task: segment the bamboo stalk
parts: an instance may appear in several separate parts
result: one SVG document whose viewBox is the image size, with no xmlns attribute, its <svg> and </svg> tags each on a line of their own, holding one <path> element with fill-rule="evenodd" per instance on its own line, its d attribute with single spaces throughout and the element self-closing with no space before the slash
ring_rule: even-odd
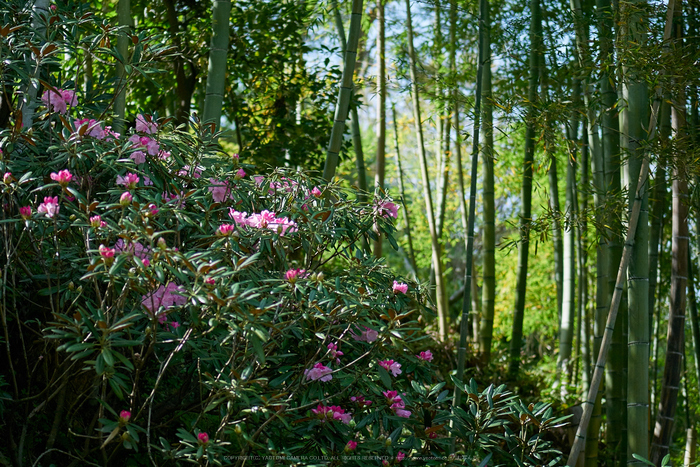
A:
<svg viewBox="0 0 700 467">
<path fill-rule="evenodd" d="M 649 174 L 649 158 L 644 156 L 636 189 L 634 202 L 629 221 L 628 228 L 621 261 L 618 271 L 616 283 L 611 303 L 601 346 L 587 399 L 583 406 L 583 412 L 567 462 L 568 467 L 575 466 L 586 439 L 585 435 L 597 395 L 603 372 L 605 362 L 610 345 L 618 309 L 624 288 L 625 274 L 630 258 L 635 234 L 640 214 L 642 202 L 642 196 Z M 662 93 L 660 87 L 656 93 L 649 124 L 649 141 L 655 137 L 659 109 Z M 664 34 L 664 40 L 668 41 L 671 36 L 671 30 L 672 18 L 667 17 Z M 668 10 L 673 11 L 675 0 L 669 0 Z"/>
<path fill-rule="evenodd" d="M 363 0 L 353 0 L 349 34 L 346 46 L 345 56 L 340 88 L 337 101 L 333 125 L 323 172 L 323 178 L 330 183 L 335 175 L 339 159 L 339 154 L 342 143 L 345 124 L 348 114 L 349 104 L 352 97 L 354 87 L 353 82 L 353 78 L 357 56 L 357 50 L 359 39 L 361 32 L 361 21 L 363 9 Z"/>
<path fill-rule="evenodd" d="M 408 48 L 410 63 L 410 74 L 412 83 L 413 105 L 415 123 L 424 189 L 424 195 L 431 241 L 433 267 L 435 271 L 435 280 L 438 323 L 438 331 L 440 340 L 445 340 L 447 333 L 447 302 L 439 242 L 437 234 L 430 184 L 421 118 L 419 89 L 418 88 L 416 56 L 413 41 L 413 31 L 410 6 L 410 0 L 406 0 Z"/>
</svg>

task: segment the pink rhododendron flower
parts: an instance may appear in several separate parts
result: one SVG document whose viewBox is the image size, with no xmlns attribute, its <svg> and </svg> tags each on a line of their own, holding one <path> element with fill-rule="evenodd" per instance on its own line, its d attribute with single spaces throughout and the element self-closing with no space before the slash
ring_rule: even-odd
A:
<svg viewBox="0 0 700 467">
<path fill-rule="evenodd" d="M 146 136 L 132 135 L 129 139 L 133 146 L 132 147 L 138 151 L 143 151 L 144 148 L 148 153 L 148 154 L 153 156 L 158 155 L 160 151 L 160 147 L 159 143 L 155 140 L 151 138 Z"/>
<path fill-rule="evenodd" d="M 241 179 L 245 177 L 246 176 L 246 172 L 241 168 L 236 172 L 235 176 L 236 178 Z"/>
<path fill-rule="evenodd" d="M 248 221 L 247 217 L 249 215 L 245 212 L 239 212 L 234 209 L 235 208 L 230 208 L 229 211 L 229 217 L 230 217 L 234 220 L 237 225 L 242 226 L 246 226 L 248 225 Z"/>
<path fill-rule="evenodd" d="M 238 153 L 234 153 L 232 156 L 232 158 L 234 161 L 235 162 L 239 162 L 240 157 Z"/>
<path fill-rule="evenodd" d="M 270 182 L 270 188 L 269 195 L 273 194 L 277 190 L 283 190 L 288 193 L 291 193 L 296 186 L 298 186 L 298 182 L 295 181 L 282 176 L 281 181 L 277 182 Z"/>
<path fill-rule="evenodd" d="M 132 196 L 128 191 L 123 193 L 120 197 L 120 202 L 121 206 L 125 207 L 131 204 L 133 198 Z"/>
<path fill-rule="evenodd" d="M 433 358 L 433 356 L 430 350 L 426 351 L 421 351 L 419 355 L 417 355 L 417 358 L 429 362 L 431 362 Z"/>
<path fill-rule="evenodd" d="M 252 227 L 261 228 L 267 228 L 271 223 L 275 223 L 276 220 L 275 213 L 271 212 L 267 210 L 265 210 L 260 213 L 251 214 L 248 220 L 248 224 Z"/>
<path fill-rule="evenodd" d="M 22 218 L 26 220 L 30 219 L 32 214 L 32 210 L 30 206 L 23 206 L 25 207 L 20 207 L 19 211 Z"/>
<path fill-rule="evenodd" d="M 174 322 L 169 323 L 172 328 L 175 329 L 176 329 L 180 327 L 180 323 L 176 321 L 172 321 Z"/>
<path fill-rule="evenodd" d="M 254 176 L 252 177 L 257 185 L 260 186 L 263 184 L 264 180 L 264 176 Z"/>
<path fill-rule="evenodd" d="M 46 90 L 43 94 L 41 99 L 44 105 L 53 112 L 57 112 L 61 114 L 67 114 L 67 106 L 73 106 L 77 105 L 77 98 L 74 91 L 60 89 L 56 88 L 55 92 L 51 90 Z"/>
<path fill-rule="evenodd" d="M 117 176 L 116 181 L 116 185 L 124 186 L 131 190 L 133 190 L 136 186 L 140 180 L 138 175 L 131 173 L 129 173 L 124 176 Z"/>
<path fill-rule="evenodd" d="M 90 217 L 90 225 L 94 228 L 103 228 L 107 226 L 106 222 L 101 219 L 101 216 L 97 215 L 96 216 Z"/>
<path fill-rule="evenodd" d="M 314 187 L 311 191 L 311 193 L 314 197 L 319 198 L 321 197 L 322 193 L 318 187 Z"/>
<path fill-rule="evenodd" d="M 125 254 L 132 255 L 139 258 L 146 267 L 150 266 L 150 248 L 144 246 L 139 242 L 131 242 L 126 246 L 123 239 L 119 238 L 115 244 L 115 251 L 120 254 Z"/>
<path fill-rule="evenodd" d="M 132 153 L 129 157 L 134 161 L 134 163 L 138 165 L 143 164 L 146 162 L 146 157 L 144 152 L 140 150 L 137 150 Z"/>
<path fill-rule="evenodd" d="M 378 215 L 385 217 L 390 217 L 397 218 L 398 214 L 398 206 L 394 203 L 390 201 L 387 200 L 376 203 L 375 209 Z"/>
<path fill-rule="evenodd" d="M 222 182 L 222 181 L 216 179 L 210 178 L 210 183 L 214 186 L 211 186 L 207 189 L 212 193 L 212 197 L 215 202 L 222 202 L 229 197 L 231 193 L 229 185 L 227 181 Z"/>
<path fill-rule="evenodd" d="M 181 295 L 185 293 L 184 287 L 176 285 L 175 283 L 171 282 L 166 286 L 161 285 L 154 291 L 142 297 L 142 304 L 149 312 L 153 313 L 162 306 L 166 308 L 183 305 L 187 302 L 187 298 Z"/>
<path fill-rule="evenodd" d="M 179 176 L 184 177 L 188 176 L 192 176 L 192 178 L 201 178 L 202 173 L 202 169 L 198 167 L 195 167 L 193 171 L 189 165 L 185 165 L 178 173 Z"/>
<path fill-rule="evenodd" d="M 312 369 L 307 369 L 303 372 L 307 380 L 319 380 L 323 382 L 331 381 L 332 377 L 332 372 L 331 368 L 327 367 L 320 362 L 316 363 Z"/>
<path fill-rule="evenodd" d="M 132 413 L 126 410 L 122 410 L 119 415 L 120 422 L 121 421 L 125 423 L 129 421 Z"/>
<path fill-rule="evenodd" d="M 215 279 L 210 277 L 204 280 L 205 283 L 209 285 L 215 285 L 216 283 Z"/>
<path fill-rule="evenodd" d="M 393 286 L 393 291 L 395 294 L 398 293 L 406 294 L 408 289 L 408 285 L 404 283 L 400 283 L 395 280 L 394 279 Z"/>
<path fill-rule="evenodd" d="M 402 373 L 401 369 L 401 364 L 398 363 L 393 360 L 387 360 L 385 361 L 379 361 L 379 365 L 381 366 L 388 371 L 390 371 L 394 377 L 395 377 Z"/>
<path fill-rule="evenodd" d="M 157 314 L 157 318 L 159 323 L 161 324 L 165 324 L 167 321 L 167 314 L 166 312 L 162 312 Z"/>
<path fill-rule="evenodd" d="M 285 274 L 285 279 L 290 282 L 292 283 L 296 282 L 297 279 L 301 277 L 305 277 L 305 270 L 303 269 L 289 269 Z"/>
<path fill-rule="evenodd" d="M 398 395 L 397 391 L 383 391 L 383 394 L 386 398 L 387 403 L 397 416 L 405 418 L 410 418 L 411 412 L 405 409 L 405 404 L 400 395 Z"/>
<path fill-rule="evenodd" d="M 403 452 L 399 451 L 396 457 L 396 461 L 399 462 L 400 462 L 405 458 L 405 454 Z"/>
<path fill-rule="evenodd" d="M 366 400 L 364 396 L 360 395 L 361 396 L 354 396 L 350 398 L 350 400 L 362 406 L 367 406 L 372 405 L 373 402 L 369 400 Z"/>
<path fill-rule="evenodd" d="M 48 218 L 52 218 L 59 213 L 60 207 L 58 203 L 58 196 L 54 197 L 45 197 L 43 203 L 41 203 L 37 210 L 40 213 L 45 214 Z"/>
<path fill-rule="evenodd" d="M 114 257 L 115 253 L 115 249 L 104 246 L 106 245 L 101 244 L 99 247 L 99 253 L 103 258 L 107 259 L 111 259 Z"/>
<path fill-rule="evenodd" d="M 357 446 L 358 443 L 355 441 L 351 440 L 349 441 L 348 441 L 345 447 L 345 452 L 350 452 L 355 450 Z"/>
<path fill-rule="evenodd" d="M 58 183 L 63 187 L 67 186 L 73 177 L 72 175 L 68 170 L 64 169 L 56 173 L 51 173 L 50 178 Z"/>
<path fill-rule="evenodd" d="M 235 225 L 233 224 L 222 224 L 217 230 L 216 234 L 219 236 L 230 236 L 235 230 Z"/>
<path fill-rule="evenodd" d="M 157 215 L 159 213 L 159 209 L 157 207 L 154 203 L 150 203 L 146 208 L 147 210 L 147 214 L 149 217 L 153 217 Z"/>
<path fill-rule="evenodd" d="M 366 326 L 363 327 L 365 328 L 359 336 L 351 332 L 353 338 L 357 341 L 364 341 L 368 343 L 374 342 L 378 337 L 378 332 L 369 328 Z"/>
<path fill-rule="evenodd" d="M 342 356 L 345 354 L 343 352 L 338 350 L 338 347 L 337 343 L 329 343 L 327 347 L 329 351 L 330 357 L 336 359 L 336 363 L 340 363 L 340 359 L 338 357 Z"/>
<path fill-rule="evenodd" d="M 157 132 L 158 126 L 157 124 L 153 122 L 151 116 L 145 117 L 140 113 L 136 118 L 136 131 L 141 132 L 148 134 L 153 134 Z"/>
<path fill-rule="evenodd" d="M 100 122 L 95 119 L 84 119 L 76 120 L 74 123 L 77 132 L 80 132 L 84 125 L 86 128 L 84 131 L 83 135 L 91 136 L 99 140 L 103 140 L 108 135 L 115 135 L 111 131 L 111 127 L 108 127 L 109 131 L 103 129 Z"/>
<path fill-rule="evenodd" d="M 316 416 L 324 422 L 331 420 L 340 421 L 345 424 L 349 424 L 352 418 L 352 414 L 348 413 L 346 414 L 344 409 L 338 406 L 326 406 L 319 404 L 316 409 L 311 410 Z"/>
<path fill-rule="evenodd" d="M 171 158 L 171 153 L 168 151 L 161 150 L 158 154 L 159 159 L 164 160 L 169 158 L 170 156 Z"/>
<path fill-rule="evenodd" d="M 436 439 L 438 435 L 437 434 L 436 432 L 433 432 L 429 433 L 428 437 L 431 439 Z"/>
<path fill-rule="evenodd" d="M 207 433 L 205 432 L 200 432 L 197 437 L 198 441 L 203 445 L 208 443 L 209 441 L 209 437 Z"/>
</svg>

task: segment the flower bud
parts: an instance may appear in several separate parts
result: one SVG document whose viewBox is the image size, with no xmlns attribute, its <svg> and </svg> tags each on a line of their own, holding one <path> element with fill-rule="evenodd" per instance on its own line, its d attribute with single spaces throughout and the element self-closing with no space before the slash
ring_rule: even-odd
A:
<svg viewBox="0 0 700 467">
<path fill-rule="evenodd" d="M 122 194 L 120 198 L 120 205 L 123 207 L 129 206 L 131 203 L 133 199 L 132 195 L 127 191 Z"/>
</svg>

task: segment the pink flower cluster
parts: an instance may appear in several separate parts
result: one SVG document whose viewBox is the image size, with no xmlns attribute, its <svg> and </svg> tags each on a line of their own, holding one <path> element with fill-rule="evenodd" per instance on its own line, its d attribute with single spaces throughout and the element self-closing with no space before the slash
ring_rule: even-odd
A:
<svg viewBox="0 0 700 467">
<path fill-rule="evenodd" d="M 340 421 L 345 424 L 349 424 L 352 418 L 352 414 L 348 413 L 345 413 L 345 410 L 338 406 L 326 406 L 319 404 L 316 409 L 310 410 L 316 415 L 318 419 L 321 419 L 324 423 L 329 420 L 333 420 Z"/>
<path fill-rule="evenodd" d="M 307 380 L 319 380 L 323 382 L 331 381 L 332 377 L 332 370 L 328 367 L 319 362 L 314 365 L 312 369 L 307 369 L 303 372 Z"/>
<path fill-rule="evenodd" d="M 430 350 L 426 351 L 421 351 L 420 354 L 416 356 L 418 358 L 425 361 L 430 362 L 433 360 L 433 356 Z"/>
<path fill-rule="evenodd" d="M 130 242 L 127 246 L 124 241 L 121 237 L 115 244 L 115 251 L 120 254 L 125 254 L 132 255 L 139 258 L 143 262 L 145 266 L 150 266 L 150 248 L 146 247 L 139 242 Z"/>
<path fill-rule="evenodd" d="M 157 123 L 153 121 L 151 116 L 145 116 L 140 114 L 136 117 L 136 121 L 135 128 L 136 126 L 136 131 L 148 134 L 153 134 L 157 132 L 158 127 Z"/>
<path fill-rule="evenodd" d="M 200 432 L 197 437 L 199 444 L 204 445 L 206 445 L 209 441 L 209 437 L 207 433 L 205 432 Z"/>
<path fill-rule="evenodd" d="M 272 195 L 277 191 L 283 191 L 290 194 L 299 183 L 289 178 L 283 177 L 278 181 L 270 181 L 270 188 L 268 191 L 268 195 Z M 253 178 L 258 186 L 262 185 L 264 181 L 264 176 L 254 176 Z"/>
<path fill-rule="evenodd" d="M 327 347 L 328 348 L 328 352 L 331 358 L 335 359 L 337 363 L 340 363 L 340 359 L 339 357 L 344 355 L 344 353 L 343 352 L 338 350 L 338 346 L 337 343 L 329 343 Z"/>
<path fill-rule="evenodd" d="M 155 140 L 146 136 L 133 135 L 128 139 L 132 143 L 132 147 L 136 149 L 129 157 L 137 164 L 141 164 L 145 163 L 146 159 L 144 150 L 150 155 L 154 156 L 159 154 L 160 150 L 160 144 Z"/>
<path fill-rule="evenodd" d="M 389 217 L 398 218 L 398 205 L 392 202 L 387 200 L 378 202 L 375 199 L 375 212 L 379 215 L 385 217 Z"/>
<path fill-rule="evenodd" d="M 185 291 L 184 287 L 176 285 L 177 284 L 171 282 L 165 288 L 162 284 L 154 291 L 147 294 L 142 297 L 142 304 L 150 313 L 154 313 L 156 311 L 162 306 L 166 308 L 183 305 L 187 302 L 187 298 L 182 295 Z"/>
<path fill-rule="evenodd" d="M 395 280 L 394 279 L 393 286 L 393 293 L 397 294 L 398 293 L 406 294 L 408 289 L 408 285 L 404 283 L 400 283 Z"/>
<path fill-rule="evenodd" d="M 378 337 L 378 331 L 373 330 L 366 326 L 364 326 L 364 330 L 362 332 L 358 337 L 355 333 L 351 331 L 351 334 L 354 340 L 359 341 L 364 341 L 368 343 L 374 342 Z"/>
<path fill-rule="evenodd" d="M 398 417 L 409 418 L 411 415 L 411 411 L 405 410 L 405 403 L 399 395 L 397 391 L 383 391 L 383 394 L 386 398 L 387 406 L 388 404 Z"/>
<path fill-rule="evenodd" d="M 222 224 L 217 230 L 216 234 L 219 236 L 230 236 L 235 230 L 235 225 L 233 224 Z"/>
<path fill-rule="evenodd" d="M 307 276 L 309 274 L 306 274 L 306 270 L 302 269 L 289 269 L 285 274 L 285 279 L 292 284 L 295 283 L 298 278 L 303 278 Z"/>
<path fill-rule="evenodd" d="M 129 173 L 123 176 L 117 176 L 116 181 L 116 185 L 123 186 L 131 190 L 137 187 L 136 186 L 140 180 L 138 175 L 131 173 Z"/>
<path fill-rule="evenodd" d="M 37 210 L 40 213 L 45 214 L 47 218 L 52 218 L 58 214 L 60 209 L 58 202 L 58 196 L 54 197 L 45 197 L 44 202 L 40 204 Z"/>
<path fill-rule="evenodd" d="M 32 211 L 30 206 L 24 206 L 19 209 L 21 217 L 26 220 L 30 219 L 32 214 Z"/>
<path fill-rule="evenodd" d="M 232 198 L 231 189 L 228 181 L 221 181 L 210 177 L 210 182 L 212 185 L 207 189 L 212 193 L 212 197 L 214 201 L 220 203 L 224 201 L 228 198 Z"/>
<path fill-rule="evenodd" d="M 100 246 L 99 244 L 99 254 L 106 260 L 110 260 L 114 258 L 115 253 L 115 249 L 104 246 L 106 245 L 101 244 Z"/>
<path fill-rule="evenodd" d="M 103 129 L 101 123 L 95 119 L 84 119 L 76 120 L 74 124 L 76 129 L 76 134 L 86 125 L 86 129 L 83 134 L 97 139 L 110 141 L 119 138 L 120 134 L 113 131 L 111 126 L 108 126 Z"/>
<path fill-rule="evenodd" d="M 350 399 L 351 401 L 356 403 L 361 406 L 367 406 L 372 405 L 373 402 L 370 400 L 366 400 L 364 396 L 360 395 L 361 396 L 352 396 Z"/>
<path fill-rule="evenodd" d="M 401 364 L 398 363 L 393 360 L 386 360 L 384 361 L 379 361 L 379 365 L 385 369 L 386 370 L 392 373 L 393 376 L 395 377 L 402 373 L 401 369 Z"/>
<path fill-rule="evenodd" d="M 51 90 L 46 90 L 41 97 L 43 104 L 53 112 L 57 112 L 61 114 L 67 114 L 67 106 L 76 106 L 78 102 L 74 91 L 56 88 L 55 91 Z"/>
<path fill-rule="evenodd" d="M 266 229 L 279 233 L 283 236 L 288 232 L 296 232 L 298 228 L 297 224 L 286 217 L 276 217 L 275 213 L 265 210 L 260 213 L 254 213 L 249 215 L 245 212 L 239 212 L 230 207 L 229 216 L 240 226 L 247 226 L 260 229 Z"/>
</svg>

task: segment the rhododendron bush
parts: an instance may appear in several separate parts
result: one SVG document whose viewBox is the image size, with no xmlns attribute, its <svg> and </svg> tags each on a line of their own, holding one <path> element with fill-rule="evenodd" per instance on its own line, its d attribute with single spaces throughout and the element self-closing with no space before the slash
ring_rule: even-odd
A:
<svg viewBox="0 0 700 467">
<path fill-rule="evenodd" d="M 101 107 L 51 68 L 37 97 L 31 125 L 23 125 L 17 112 L 8 128 L 0 129 L 2 184 L 2 321 L 8 368 L 1 373 L 4 438 L 16 463 L 54 462 L 59 465 L 122 465 L 182 463 L 239 464 L 256 456 L 285 456 L 304 466 L 304 456 L 325 456 L 330 465 L 445 464 L 456 433 L 460 464 L 478 462 L 488 454 L 476 440 L 465 452 L 470 405 L 480 400 L 475 390 L 456 419 L 450 413 L 451 388 L 433 362 L 435 343 L 422 329 L 431 317 L 419 285 L 395 274 L 361 248 L 379 232 L 392 244 L 397 205 L 384 195 L 360 205 L 354 193 L 295 170 L 263 170 L 252 161 L 223 152 L 210 128 L 193 117 L 189 128 L 175 128 L 168 119 L 143 110 L 128 116 L 128 129 L 119 134 L 109 126 L 110 102 Z M 13 52 L 16 64 L 24 64 L 23 32 L 2 29 L 3 49 Z M 70 52 L 73 43 L 56 41 Z M 530 439 L 526 429 L 520 439 Z"/>
</svg>

